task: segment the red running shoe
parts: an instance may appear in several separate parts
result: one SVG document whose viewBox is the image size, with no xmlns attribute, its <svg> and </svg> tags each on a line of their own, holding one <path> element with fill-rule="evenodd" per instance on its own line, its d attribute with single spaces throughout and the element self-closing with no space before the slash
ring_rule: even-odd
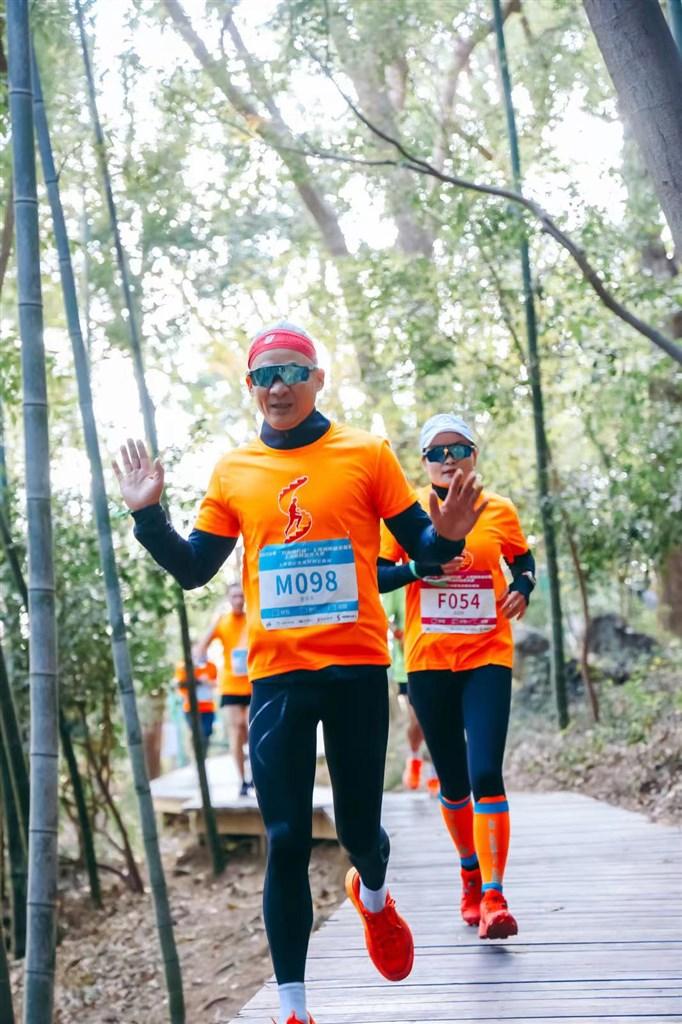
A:
<svg viewBox="0 0 682 1024">
<path fill-rule="evenodd" d="M 422 759 L 414 757 L 407 757 L 405 767 L 402 777 L 402 782 L 406 789 L 415 790 L 419 788 L 421 779 Z"/>
<path fill-rule="evenodd" d="M 291 1015 L 287 1020 L 286 1024 L 306 1024 L 306 1022 L 302 1021 L 296 1016 L 295 1012 L 292 1011 Z M 307 1024 L 315 1024 L 315 1022 L 311 1015 L 307 1014 L 308 1018 Z M 273 1017 L 271 1019 L 273 1024 L 277 1024 Z"/>
<path fill-rule="evenodd" d="M 491 889 L 483 893 L 480 908 L 479 939 L 505 939 L 518 933 L 518 926 L 515 919 L 508 909 L 508 905 L 501 892 Z"/>
<path fill-rule="evenodd" d="M 360 878 L 356 868 L 351 868 L 347 874 L 345 882 L 346 893 L 363 920 L 367 950 L 372 961 L 379 972 L 389 981 L 401 981 L 409 975 L 413 966 L 414 952 L 413 938 L 409 926 L 396 910 L 394 901 L 387 892 L 385 907 L 377 913 L 368 912 L 360 900 Z"/>
<path fill-rule="evenodd" d="M 462 868 L 460 872 L 462 883 L 462 892 L 460 905 L 461 915 L 465 923 L 470 926 L 478 925 L 480 920 L 481 888 L 482 884 L 480 868 L 469 870 Z"/>
</svg>

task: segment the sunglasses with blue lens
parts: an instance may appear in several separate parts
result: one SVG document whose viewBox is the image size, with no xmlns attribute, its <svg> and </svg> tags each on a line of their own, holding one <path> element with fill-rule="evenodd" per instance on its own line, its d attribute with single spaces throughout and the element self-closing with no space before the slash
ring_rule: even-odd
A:
<svg viewBox="0 0 682 1024">
<path fill-rule="evenodd" d="M 437 445 L 425 451 L 424 455 L 427 461 L 434 463 L 444 463 L 449 455 L 455 462 L 470 457 L 475 449 L 473 445 L 462 443 L 456 443 L 447 445 Z"/>
<path fill-rule="evenodd" d="M 311 371 L 317 367 L 309 367 L 293 363 L 283 364 L 269 365 L 249 370 L 248 375 L 254 386 L 267 388 L 271 387 L 278 378 L 287 386 L 307 381 Z"/>
</svg>

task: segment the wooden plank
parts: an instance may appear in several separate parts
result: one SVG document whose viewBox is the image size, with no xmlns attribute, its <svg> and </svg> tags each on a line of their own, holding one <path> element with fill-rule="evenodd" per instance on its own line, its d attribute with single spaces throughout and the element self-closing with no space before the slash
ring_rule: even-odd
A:
<svg viewBox="0 0 682 1024">
<path fill-rule="evenodd" d="M 319 1024 L 435 1024 L 514 1021 L 571 1022 L 578 1024 L 682 1021 L 682 887 L 680 865 L 682 830 L 648 822 L 643 816 L 572 793 L 511 794 L 513 836 L 505 889 L 520 926 L 519 936 L 504 943 L 480 942 L 476 929 L 467 929 L 458 917 L 458 870 L 450 841 L 441 824 L 437 802 L 421 794 L 387 794 L 383 819 L 393 841 L 389 885 L 415 936 L 416 956 L 412 976 L 396 986 L 384 981 L 371 966 L 363 946 L 361 926 L 350 903 L 344 903 L 312 938 L 306 979 L 311 1011 Z M 276 985 L 271 981 L 252 998 L 233 1022 L 266 1022 L 277 1011 Z"/>
</svg>

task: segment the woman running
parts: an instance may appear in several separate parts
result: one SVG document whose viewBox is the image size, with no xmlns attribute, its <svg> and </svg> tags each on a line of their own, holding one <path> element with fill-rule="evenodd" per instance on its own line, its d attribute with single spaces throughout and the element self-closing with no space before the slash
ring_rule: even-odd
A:
<svg viewBox="0 0 682 1024">
<path fill-rule="evenodd" d="M 480 938 L 507 938 L 519 931 L 503 894 L 503 879 L 510 837 L 509 814 L 502 769 L 510 708 L 513 647 L 510 619 L 523 617 L 535 582 L 535 564 L 511 500 L 483 490 L 477 508 L 481 515 L 468 535 L 462 555 L 440 566 L 412 561 L 393 535 L 383 529 L 378 568 L 379 589 L 384 592 L 407 585 L 405 647 L 409 696 L 423 730 L 440 782 L 442 816 L 460 857 L 462 885 L 461 914 L 467 925 L 479 925 Z M 472 430 L 464 420 L 452 414 L 439 414 L 426 421 L 420 436 L 422 462 L 430 481 L 417 495 L 423 506 L 443 499 L 455 474 L 474 472 L 478 454 Z M 514 580 L 508 585 L 500 565 L 504 558 Z"/>
</svg>

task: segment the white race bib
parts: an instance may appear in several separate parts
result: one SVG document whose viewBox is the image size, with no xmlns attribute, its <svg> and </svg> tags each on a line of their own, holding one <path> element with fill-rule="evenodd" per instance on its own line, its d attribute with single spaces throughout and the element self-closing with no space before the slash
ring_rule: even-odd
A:
<svg viewBox="0 0 682 1024">
<path fill-rule="evenodd" d="M 198 702 L 213 702 L 214 696 L 213 686 L 205 683 L 198 683 L 196 686 L 196 696 Z"/>
<path fill-rule="evenodd" d="M 235 648 L 230 652 L 231 668 L 232 674 L 236 676 L 243 676 L 247 675 L 247 648 Z"/>
<path fill-rule="evenodd" d="M 460 572 L 456 576 L 434 578 L 432 584 L 424 581 L 420 590 L 422 630 L 426 633 L 442 633 L 473 634 L 490 632 L 497 623 L 496 603 L 491 572 Z"/>
<path fill-rule="evenodd" d="M 349 539 L 328 540 L 269 545 L 262 549 L 259 556 L 259 584 L 261 620 L 265 629 L 272 630 L 353 622 L 358 619 L 358 585 L 353 551 Z"/>
</svg>

